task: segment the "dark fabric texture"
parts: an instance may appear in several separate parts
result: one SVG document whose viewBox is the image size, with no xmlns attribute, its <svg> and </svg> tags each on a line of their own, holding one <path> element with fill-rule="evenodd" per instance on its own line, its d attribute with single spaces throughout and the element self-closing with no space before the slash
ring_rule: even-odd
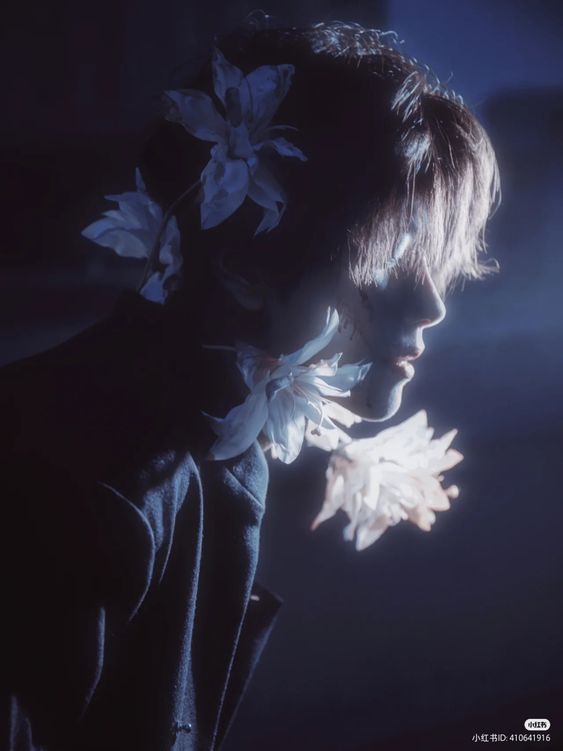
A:
<svg viewBox="0 0 563 751">
<path fill-rule="evenodd" d="M 219 748 L 275 619 L 281 600 L 254 581 L 267 483 L 267 463 L 257 443 L 242 456 L 222 463 L 204 459 L 212 437 L 200 410 L 213 404 L 212 396 L 225 373 L 217 373 L 166 309 L 127 294 L 111 317 L 58 348 L 0 370 L 0 390 L 3 541 L 1 554 L 3 623 L 0 687 L 0 749 L 14 751 L 204 751 Z"/>
</svg>

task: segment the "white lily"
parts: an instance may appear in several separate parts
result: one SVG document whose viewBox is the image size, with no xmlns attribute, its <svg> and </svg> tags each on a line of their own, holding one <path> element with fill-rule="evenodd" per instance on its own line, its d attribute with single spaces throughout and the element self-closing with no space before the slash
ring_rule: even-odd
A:
<svg viewBox="0 0 563 751">
<path fill-rule="evenodd" d="M 214 92 L 224 111 L 224 115 L 218 111 L 212 98 L 203 92 L 191 89 L 164 92 L 171 104 L 167 119 L 181 124 L 193 137 L 214 143 L 211 152 L 211 159 L 202 172 L 203 199 L 200 207 L 202 228 L 207 229 L 218 225 L 234 213 L 247 196 L 266 210 L 255 234 L 273 229 L 279 222 L 286 205 L 286 198 L 283 190 L 262 159 L 262 155 L 268 151 L 305 161 L 306 157 L 300 149 L 275 133 L 290 126 L 269 126 L 271 120 L 288 91 L 294 72 L 294 66 L 288 64 L 261 66 L 245 76 L 239 68 L 229 63 L 219 50 L 215 49 L 212 62 Z"/>
<path fill-rule="evenodd" d="M 352 439 L 343 429 L 338 426 L 330 430 L 322 430 L 316 425 L 309 421 L 305 435 L 305 440 L 308 445 L 328 452 L 333 451 L 342 445 L 349 443 Z M 349 410 L 339 403 L 334 402 L 330 402 L 325 405 L 325 415 L 334 422 L 337 422 L 349 429 L 353 425 L 361 422 L 362 418 Z"/>
<path fill-rule="evenodd" d="M 390 527 L 402 520 L 410 520 L 423 530 L 429 531 L 436 518 L 435 512 L 450 509 L 450 500 L 457 497 L 459 492 L 456 486 L 442 488 L 443 473 L 464 459 L 462 454 L 449 447 L 458 431 L 453 430 L 438 439 L 433 439 L 433 429 L 428 427 L 426 411 L 421 410 L 403 423 L 383 431 L 373 438 L 350 441 L 332 454 L 327 472 L 327 485 L 323 507 L 312 525 L 313 529 L 343 509 L 350 521 L 344 531 L 344 539 L 355 540 L 356 549 L 361 550 L 372 544 Z"/>
<path fill-rule="evenodd" d="M 169 291 L 178 283 L 183 262 L 180 250 L 180 236 L 175 217 L 169 219 L 159 239 L 163 217 L 162 208 L 148 196 L 139 169 L 135 172 L 137 190 L 117 195 L 107 195 L 106 199 L 117 203 L 119 208 L 106 211 L 102 218 L 92 223 L 81 232 L 83 236 L 101 246 L 111 248 L 120 256 L 148 260 L 158 239 L 159 241 L 158 270 L 152 273 L 140 291 L 145 298 L 155 302 L 163 303 Z"/>
<path fill-rule="evenodd" d="M 347 425 L 358 419 L 332 399 L 350 396 L 350 392 L 367 374 L 371 364 L 353 364 L 337 367 L 341 354 L 337 354 L 329 360 L 322 360 L 315 364 L 306 364 L 331 341 L 337 329 L 339 318 L 336 310 L 328 310 L 326 325 L 319 335 L 291 354 L 274 358 L 255 348 L 247 345 L 240 346 L 237 351 L 237 363 L 250 393 L 243 403 L 233 408 L 224 419 L 211 418 L 214 431 L 218 437 L 210 452 L 211 458 L 226 459 L 239 455 L 247 449 L 262 432 L 266 436 L 272 456 L 287 464 L 294 461 L 300 452 L 306 433 L 312 428 L 321 435 L 334 433 L 334 442 L 340 432 L 334 420 Z"/>
</svg>

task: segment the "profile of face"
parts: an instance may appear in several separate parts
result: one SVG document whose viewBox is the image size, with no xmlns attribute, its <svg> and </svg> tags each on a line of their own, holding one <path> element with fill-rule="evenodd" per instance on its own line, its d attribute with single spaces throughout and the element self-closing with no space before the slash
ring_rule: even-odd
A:
<svg viewBox="0 0 563 751">
<path fill-rule="evenodd" d="M 296 349 L 322 329 L 328 307 L 337 308 L 340 319 L 339 330 L 325 350 L 317 358 L 327 358 L 338 352 L 343 354 L 340 363 L 370 362 L 372 365 L 365 380 L 353 390 L 351 396 L 342 403 L 365 420 L 381 421 L 390 418 L 400 407 L 403 389 L 415 374 L 414 362 L 424 351 L 424 330 L 444 320 L 446 308 L 427 267 L 422 278 L 402 266 L 397 256 L 395 269 L 379 272 L 371 285 L 360 287 L 352 281 L 348 272 L 343 269 L 335 276 L 328 272 L 307 276 L 282 302 L 272 294 L 268 299 L 270 327 L 269 350 L 272 354 L 288 353 Z"/>
<path fill-rule="evenodd" d="M 329 346 L 336 352 L 342 352 L 342 363 L 364 361 L 373 363 L 366 379 L 355 388 L 346 405 L 365 420 L 386 420 L 396 413 L 401 403 L 403 388 L 415 375 L 414 361 L 425 351 L 424 330 L 439 323 L 445 316 L 446 308 L 427 269 L 422 279 L 416 279 L 413 273 L 399 268 L 393 275 L 385 273 L 367 289 L 359 289 L 345 278 L 339 304 L 341 327 Z"/>
</svg>

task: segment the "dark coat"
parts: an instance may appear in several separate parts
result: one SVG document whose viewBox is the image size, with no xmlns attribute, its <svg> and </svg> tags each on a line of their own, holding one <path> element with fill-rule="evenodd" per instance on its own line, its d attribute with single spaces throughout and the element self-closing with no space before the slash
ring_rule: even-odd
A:
<svg viewBox="0 0 563 751">
<path fill-rule="evenodd" d="M 166 309 L 133 296 L 125 296 L 111 317 L 55 349 L 0 370 L 3 545 L 2 571 L 9 574 L 4 586 L 0 720 L 0 751 L 167 751 L 216 749 L 222 741 L 282 601 L 254 581 L 267 481 L 267 464 L 257 443 L 235 461 L 211 462 L 204 459 L 211 437 L 197 398 L 214 378 L 199 352 L 170 322 Z"/>
</svg>

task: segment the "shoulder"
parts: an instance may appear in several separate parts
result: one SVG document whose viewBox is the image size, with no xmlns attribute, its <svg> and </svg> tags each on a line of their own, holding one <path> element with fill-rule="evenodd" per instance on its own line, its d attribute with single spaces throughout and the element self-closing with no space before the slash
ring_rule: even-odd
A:
<svg viewBox="0 0 563 751">
<path fill-rule="evenodd" d="M 141 311 L 127 307 L 56 348 L 0 369 L 0 406 L 3 416 L 0 436 L 2 475 L 3 521 L 12 532 L 4 553 L 17 573 L 13 583 L 22 592 L 60 592 L 65 601 L 69 592 L 99 594 L 120 602 L 128 615 L 136 611 L 154 574 L 159 549 L 166 547 L 178 512 L 189 493 L 199 484 L 199 471 L 188 429 L 191 412 L 161 350 L 161 323 L 159 311 L 141 304 Z"/>
<path fill-rule="evenodd" d="M 192 399 L 193 394 L 173 367 L 165 345 L 164 322 L 160 306 L 130 295 L 122 300 L 113 315 L 63 344 L 49 351 L 0 369 L 0 406 L 4 418 L 0 441 L 8 453 L 15 451 L 20 455 L 37 455 L 76 474 L 104 479 L 129 466 L 166 461 L 173 463 L 193 448 L 193 437 L 197 435 L 202 419 Z"/>
</svg>

